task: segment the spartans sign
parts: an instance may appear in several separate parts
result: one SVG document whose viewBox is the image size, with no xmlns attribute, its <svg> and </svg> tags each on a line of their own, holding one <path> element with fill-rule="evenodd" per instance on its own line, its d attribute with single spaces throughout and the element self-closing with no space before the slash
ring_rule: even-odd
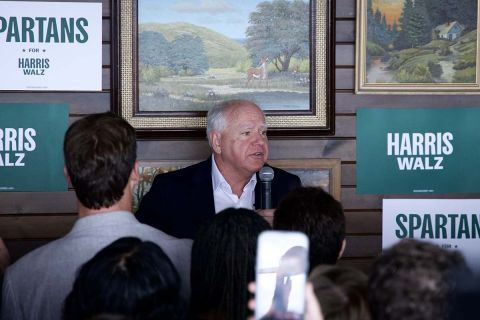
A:
<svg viewBox="0 0 480 320">
<path fill-rule="evenodd" d="M 387 248 L 399 241 L 406 238 L 413 238 L 431 242 L 443 248 L 462 251 L 469 265 L 476 271 L 480 271 L 480 200 L 467 199 L 455 200 L 436 199 L 422 200 L 414 199 L 402 200 L 384 199 L 383 204 L 383 216 L 382 247 Z"/>
<path fill-rule="evenodd" d="M 478 121 L 480 114 L 480 108 L 420 109 L 392 109 L 362 108 L 357 111 L 357 192 L 368 194 L 471 193 L 480 191 L 480 170 L 478 170 L 478 159 L 480 159 L 480 132 L 478 128 Z"/>
<path fill-rule="evenodd" d="M 22 104 L 0 104 L 0 161 L 0 191 L 66 191 L 67 187 L 63 172 L 63 155 L 62 150 L 64 134 L 68 125 L 68 106 L 64 104 Z"/>
<path fill-rule="evenodd" d="M 0 69 L 5 76 L 0 78 L 0 90 L 39 90 L 100 91 L 102 87 L 102 28 L 101 3 L 47 2 L 0 1 Z"/>
</svg>

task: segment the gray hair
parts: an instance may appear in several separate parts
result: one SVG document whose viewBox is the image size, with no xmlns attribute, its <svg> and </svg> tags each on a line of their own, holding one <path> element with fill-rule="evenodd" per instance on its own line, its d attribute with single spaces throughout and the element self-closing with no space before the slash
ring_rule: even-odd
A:
<svg viewBox="0 0 480 320">
<path fill-rule="evenodd" d="M 223 132 L 227 126 L 226 115 L 227 110 L 233 107 L 244 105 L 251 105 L 255 106 L 260 109 L 254 102 L 248 100 L 240 99 L 236 99 L 232 100 L 227 100 L 219 103 L 214 106 L 208 111 L 207 116 L 207 127 L 206 132 L 209 144 L 212 148 L 212 142 L 209 134 L 213 131 Z"/>
</svg>

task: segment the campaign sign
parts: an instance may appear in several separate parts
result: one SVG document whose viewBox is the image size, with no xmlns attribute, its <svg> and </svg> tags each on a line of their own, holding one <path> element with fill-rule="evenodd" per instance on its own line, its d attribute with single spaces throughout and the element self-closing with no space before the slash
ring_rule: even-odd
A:
<svg viewBox="0 0 480 320">
<path fill-rule="evenodd" d="M 480 192 L 480 170 L 478 170 L 480 155 L 480 132 L 478 124 L 480 117 L 480 108 L 414 109 L 392 109 L 362 108 L 357 111 L 357 192 L 365 194 L 398 194 L 467 193 Z"/>
<path fill-rule="evenodd" d="M 0 191 L 67 191 L 67 185 L 63 172 L 63 140 L 68 124 L 69 107 L 65 104 L 29 104 L 17 103 L 7 104 L 0 104 Z"/>
<path fill-rule="evenodd" d="M 42 90 L 83 91 L 102 91 L 102 3 L 61 2 L 17 1 L 0 1 L 0 69 L 3 75 L 0 79 L 0 90 Z"/>
<path fill-rule="evenodd" d="M 480 200 L 476 199 L 447 200 L 439 199 L 420 200 L 416 199 L 401 200 L 384 199 L 383 204 L 383 215 L 382 248 L 387 248 L 399 241 L 406 238 L 412 238 L 431 242 L 443 248 L 462 251 L 469 266 L 476 272 L 480 272 Z"/>
</svg>

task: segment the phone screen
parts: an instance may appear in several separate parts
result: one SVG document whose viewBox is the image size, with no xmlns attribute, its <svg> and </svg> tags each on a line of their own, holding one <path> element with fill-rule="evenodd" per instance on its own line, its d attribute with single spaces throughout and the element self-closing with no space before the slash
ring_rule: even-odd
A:
<svg viewBox="0 0 480 320">
<path fill-rule="evenodd" d="M 256 289 L 255 298 L 256 302 L 255 315 L 255 319 L 262 320 L 280 320 L 284 319 L 292 320 L 303 319 L 304 309 L 306 273 L 308 269 L 308 238 L 302 233 L 298 232 L 276 231 L 265 231 L 260 234 L 258 241 L 256 268 Z"/>
</svg>

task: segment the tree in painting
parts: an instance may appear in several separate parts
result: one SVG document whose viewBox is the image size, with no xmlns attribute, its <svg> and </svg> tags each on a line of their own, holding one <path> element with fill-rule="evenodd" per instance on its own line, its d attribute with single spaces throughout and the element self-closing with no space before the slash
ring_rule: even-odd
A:
<svg viewBox="0 0 480 320">
<path fill-rule="evenodd" d="M 195 75 L 204 73 L 208 68 L 208 60 L 200 37 L 186 34 L 182 34 L 171 43 L 169 54 L 170 67 L 178 74 L 189 75 Z"/>
<path fill-rule="evenodd" d="M 271 2 L 262 2 L 257 5 L 257 10 L 250 14 L 249 26 L 246 31 L 247 38 L 246 45 L 253 61 L 258 61 L 262 57 L 269 57 L 273 62 L 278 71 L 285 72 L 289 70 L 290 60 L 294 57 L 303 58 L 308 57 L 309 51 L 309 17 L 309 4 L 301 0 L 290 1 L 282 0 L 275 0 Z"/>
</svg>

